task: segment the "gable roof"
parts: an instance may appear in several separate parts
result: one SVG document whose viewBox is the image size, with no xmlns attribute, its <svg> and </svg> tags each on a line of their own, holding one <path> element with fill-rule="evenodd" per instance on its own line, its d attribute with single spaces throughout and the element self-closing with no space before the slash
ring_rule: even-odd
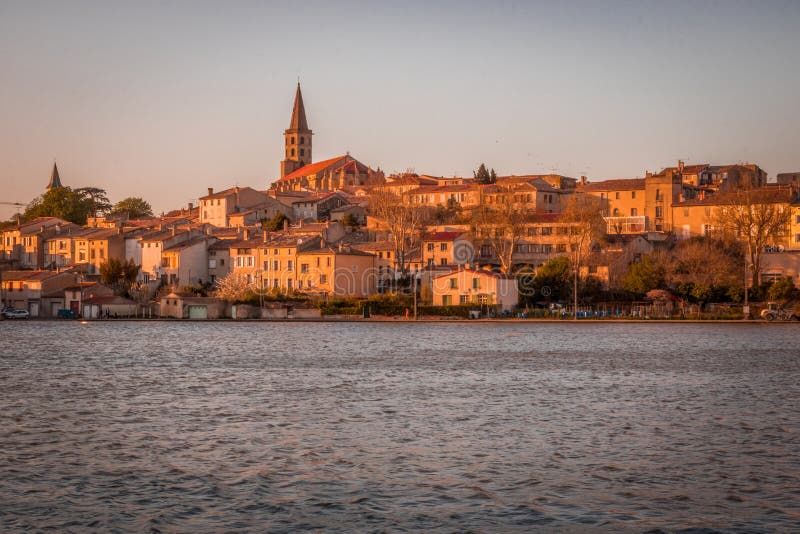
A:
<svg viewBox="0 0 800 534">
<path fill-rule="evenodd" d="M 588 182 L 578 186 L 578 189 L 584 191 L 606 191 L 639 190 L 645 190 L 645 178 L 632 178 L 630 179 L 613 179 L 597 182 Z"/>
<path fill-rule="evenodd" d="M 341 161 L 347 158 L 349 155 L 342 155 L 336 157 L 314 163 L 307 164 L 280 179 L 279 181 L 288 181 L 297 178 L 316 174 Z"/>
</svg>

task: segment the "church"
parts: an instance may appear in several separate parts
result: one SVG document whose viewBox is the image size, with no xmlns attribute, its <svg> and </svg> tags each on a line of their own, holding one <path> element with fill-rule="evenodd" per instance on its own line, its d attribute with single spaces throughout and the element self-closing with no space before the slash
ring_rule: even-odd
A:
<svg viewBox="0 0 800 534">
<path fill-rule="evenodd" d="M 300 85 L 298 81 L 290 124 L 284 133 L 285 143 L 285 158 L 280 165 L 280 179 L 274 182 L 271 187 L 274 192 L 299 191 L 322 192 L 340 190 L 348 187 L 359 186 L 381 181 L 383 177 L 381 171 L 374 171 L 348 154 L 316 162 L 312 158 L 312 131 L 308 125 Z"/>
</svg>

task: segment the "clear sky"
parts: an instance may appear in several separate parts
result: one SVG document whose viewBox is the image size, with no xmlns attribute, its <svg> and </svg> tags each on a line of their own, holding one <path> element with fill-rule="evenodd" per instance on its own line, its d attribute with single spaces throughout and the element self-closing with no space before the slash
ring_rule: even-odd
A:
<svg viewBox="0 0 800 534">
<path fill-rule="evenodd" d="M 364 2 L 53 2 L 0 0 L 0 200 L 26 202 L 43 191 L 56 158 L 64 185 L 103 187 L 114 202 L 128 196 L 144 196 L 158 212 L 184 206 L 207 191 L 239 184 L 263 189 L 278 177 L 284 129 L 288 126 L 296 81 L 300 77 L 317 160 L 349 152 L 361 161 L 389 172 L 409 169 L 436 175 L 469 175 L 483 160 L 500 174 L 554 172 L 596 180 L 633 177 L 677 163 L 758 163 L 771 175 L 800 169 L 800 2 L 707 1 L 703 2 Z M 0 217 L 7 218 L 14 209 L 0 205 Z"/>
</svg>

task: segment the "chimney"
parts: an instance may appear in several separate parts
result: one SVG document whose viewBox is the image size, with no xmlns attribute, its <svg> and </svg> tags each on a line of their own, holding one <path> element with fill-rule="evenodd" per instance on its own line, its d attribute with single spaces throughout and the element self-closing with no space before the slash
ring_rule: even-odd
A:
<svg viewBox="0 0 800 534">
<path fill-rule="evenodd" d="M 250 239 L 250 232 L 249 228 L 244 228 L 243 235 L 243 239 L 246 241 Z"/>
<path fill-rule="evenodd" d="M 286 231 L 287 231 L 289 226 L 289 222 L 288 219 L 284 219 L 283 224 L 283 230 Z"/>
<path fill-rule="evenodd" d="M 581 176 L 580 177 L 580 183 L 581 185 L 585 185 L 587 182 L 587 177 L 583 175 Z"/>
<path fill-rule="evenodd" d="M 213 194 L 214 190 L 213 187 L 209 187 L 208 190 L 208 196 L 214 195 Z"/>
<path fill-rule="evenodd" d="M 678 172 L 682 174 L 684 169 L 684 163 L 682 160 L 678 160 Z"/>
<path fill-rule="evenodd" d="M 192 202 L 191 202 L 189 203 L 188 204 L 188 210 L 191 212 L 192 211 L 194 206 Z"/>
<path fill-rule="evenodd" d="M 176 235 L 176 229 L 175 225 L 172 225 L 171 228 L 171 235 L 174 236 Z"/>
</svg>

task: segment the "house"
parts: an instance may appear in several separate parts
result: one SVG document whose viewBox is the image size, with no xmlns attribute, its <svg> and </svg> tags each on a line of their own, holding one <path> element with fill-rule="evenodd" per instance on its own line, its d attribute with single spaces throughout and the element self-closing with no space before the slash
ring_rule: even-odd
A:
<svg viewBox="0 0 800 534">
<path fill-rule="evenodd" d="M 472 240 L 467 232 L 459 230 L 448 230 L 431 232 L 422 236 L 422 259 L 424 264 L 429 267 L 433 266 L 464 265 L 472 263 L 475 257 L 475 252 Z"/>
<path fill-rule="evenodd" d="M 0 274 L 0 299 L 4 305 L 28 311 L 31 317 L 49 317 L 57 315 L 57 310 L 63 307 L 63 299 L 56 302 L 59 307 L 54 310 L 52 306 L 42 306 L 47 303 L 48 296 L 55 294 L 66 287 L 74 285 L 77 281 L 77 274 L 69 272 L 60 272 L 37 270 L 29 271 L 5 271 Z"/>
<path fill-rule="evenodd" d="M 219 192 L 214 192 L 214 188 L 208 188 L 208 195 L 199 198 L 200 223 L 221 227 L 230 227 L 230 216 L 256 207 L 266 207 L 268 202 L 266 193 L 247 187 L 236 186 Z"/>
<path fill-rule="evenodd" d="M 43 269 L 47 267 L 46 256 L 46 242 L 51 236 L 59 234 L 61 230 L 76 227 L 73 224 L 55 217 L 39 217 L 29 222 L 16 225 L 6 229 L 0 233 L 0 260 L 7 264 L 12 268 L 25 269 Z"/>
<path fill-rule="evenodd" d="M 111 228 L 86 229 L 74 238 L 75 250 L 75 262 L 83 265 L 87 274 L 95 275 L 99 274 L 101 265 L 105 263 L 111 258 L 115 258 L 121 261 L 125 261 L 125 242 L 124 231 L 123 227 Z"/>
<path fill-rule="evenodd" d="M 473 304 L 492 308 L 498 312 L 509 311 L 518 305 L 519 297 L 517 280 L 511 276 L 487 270 L 464 268 L 435 276 L 432 281 L 433 301 L 434 305 L 446 306 L 464 304 Z"/>
<path fill-rule="evenodd" d="M 264 234 L 262 242 L 253 248 L 253 252 L 258 254 L 256 261 L 257 271 L 253 274 L 261 277 L 262 288 L 269 288 L 279 290 L 292 291 L 300 288 L 298 281 L 298 257 L 300 253 L 321 247 L 322 238 L 316 235 L 299 236 L 283 233 L 275 233 L 273 234 Z M 234 261 L 234 252 L 232 247 L 231 252 L 231 260 Z"/>
<path fill-rule="evenodd" d="M 221 239 L 213 242 L 207 247 L 208 265 L 208 280 L 211 284 L 215 284 L 217 280 L 224 278 L 231 272 L 230 251 L 230 243 L 234 240 L 226 239 Z"/>
<path fill-rule="evenodd" d="M 80 283 L 66 287 L 62 290 L 63 298 L 63 303 L 62 308 L 71 310 L 75 316 L 80 315 L 83 308 L 82 303 L 87 300 L 95 297 L 106 296 L 112 296 L 114 293 L 112 289 L 98 282 L 80 282 Z"/>
<path fill-rule="evenodd" d="M 377 289 L 376 272 L 376 257 L 372 254 L 355 249 L 348 245 L 342 244 L 337 246 L 324 246 L 319 248 L 304 250 L 297 254 L 298 271 L 296 275 L 296 284 L 297 290 L 307 292 L 340 297 L 366 297 L 375 293 Z"/>
<path fill-rule="evenodd" d="M 278 214 L 282 214 L 291 220 L 293 213 L 292 207 L 285 204 L 269 196 L 265 196 L 265 200 L 263 204 L 235 213 L 231 213 L 228 217 L 228 224 L 232 227 L 246 227 L 260 224 L 262 221 L 272 219 Z"/>
<path fill-rule="evenodd" d="M 471 184 L 452 184 L 450 185 L 427 185 L 421 186 L 408 192 L 407 195 L 412 204 L 432 207 L 455 208 L 453 207 L 472 208 L 478 206 L 481 201 L 481 196 L 479 187 Z"/>
<path fill-rule="evenodd" d="M 333 209 L 340 208 L 349 204 L 347 197 L 343 192 L 334 192 L 318 193 L 292 202 L 292 215 L 295 220 L 306 219 L 314 221 L 325 221 L 330 219 L 330 214 Z"/>
<path fill-rule="evenodd" d="M 227 305 L 225 301 L 221 299 L 208 297 L 201 297 L 190 293 L 172 292 L 159 300 L 158 304 L 160 317 L 183 319 L 216 319 L 224 317 Z"/>
<path fill-rule="evenodd" d="M 168 284 L 175 286 L 187 286 L 202 285 L 209 281 L 208 264 L 208 241 L 215 241 L 216 238 L 200 235 L 164 248 L 161 253 L 161 274 Z"/>
</svg>

